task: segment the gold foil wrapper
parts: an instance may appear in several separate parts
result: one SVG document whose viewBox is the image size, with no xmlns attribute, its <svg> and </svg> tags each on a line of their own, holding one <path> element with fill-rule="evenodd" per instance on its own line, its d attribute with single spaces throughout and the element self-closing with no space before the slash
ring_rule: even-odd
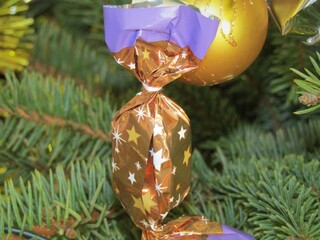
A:
<svg viewBox="0 0 320 240">
<path fill-rule="evenodd" d="M 138 39 L 135 46 L 122 49 L 120 52 L 114 54 L 115 59 L 122 65 L 131 70 L 144 85 L 145 89 L 138 94 L 117 113 L 112 123 L 113 133 L 112 131 L 113 160 L 112 164 L 114 189 L 122 204 L 137 226 L 143 229 L 156 229 L 171 209 L 179 205 L 188 193 L 190 186 L 191 135 L 189 119 L 184 111 L 175 103 L 159 91 L 162 87 L 180 76 L 185 72 L 195 68 L 199 63 L 199 59 L 195 57 L 188 47 L 182 48 L 174 44 L 164 41 L 149 43 Z"/>
<path fill-rule="evenodd" d="M 157 92 L 153 93 L 143 92 L 130 101 L 117 115 L 113 121 L 113 176 L 114 188 L 122 204 L 137 226 L 143 229 L 154 229 L 165 217 L 170 210 L 179 205 L 189 191 L 190 181 L 190 174 L 191 138 L 189 120 L 183 110 L 171 100 L 162 94 Z"/>
<path fill-rule="evenodd" d="M 123 206 L 136 225 L 143 230 L 142 240 L 188 239 L 211 239 L 210 235 L 221 235 L 225 234 L 224 227 L 214 222 L 210 222 L 202 217 L 183 217 L 165 224 L 162 223 L 164 219 L 171 209 L 178 206 L 189 192 L 190 186 L 191 164 L 191 133 L 189 120 L 185 112 L 173 101 L 161 93 L 162 87 L 178 78 L 183 74 L 198 67 L 200 61 L 185 42 L 201 57 L 204 53 L 202 48 L 194 48 L 195 45 L 208 47 L 211 42 L 202 40 L 207 37 L 205 20 L 198 17 L 194 19 L 199 22 L 201 38 L 197 38 L 198 29 L 188 32 L 191 21 L 186 21 L 181 25 L 177 24 L 180 20 L 177 13 L 171 16 L 170 22 L 166 22 L 168 12 L 163 11 L 155 19 L 151 25 L 142 24 L 137 28 L 131 26 L 126 17 L 121 17 L 117 26 L 108 25 L 106 30 L 112 34 L 123 27 L 126 31 L 115 40 L 111 37 L 106 39 L 112 49 L 116 49 L 113 54 L 117 62 L 133 72 L 144 88 L 128 103 L 119 110 L 112 122 L 112 161 L 113 183 L 115 191 Z M 105 22 L 113 22 L 113 19 L 123 12 L 118 10 L 111 14 L 113 8 L 106 8 L 110 15 Z M 176 34 L 176 25 L 179 25 L 180 33 Z M 140 15 L 129 15 L 131 20 Z M 182 8 L 187 12 L 192 15 L 189 8 Z M 144 36 L 148 41 L 141 40 L 140 36 Z M 157 38 L 152 37 L 153 32 L 157 33 Z M 153 39 L 167 39 L 166 41 L 157 41 Z M 122 48 L 117 45 L 131 46 Z M 211 26 L 218 23 L 211 21 Z M 181 39 L 179 46 L 173 42 L 178 43 Z M 211 34 L 212 39 L 216 34 Z"/>
<path fill-rule="evenodd" d="M 153 231 L 144 231 L 143 233 L 142 240 L 199 240 L 203 240 L 207 239 L 211 235 L 223 235 L 223 229 L 221 225 L 215 222 L 211 222 L 203 217 L 198 216 L 188 217 L 186 216 L 170 222 Z"/>
<path fill-rule="evenodd" d="M 160 88 L 180 77 L 181 75 L 198 67 L 200 61 L 191 51 L 189 47 L 182 48 L 172 43 L 165 41 L 151 42 L 151 43 L 138 39 L 133 47 L 124 48 L 120 52 L 113 54 L 117 62 L 129 70 L 133 72 L 137 79 L 147 86 L 154 88 Z"/>
</svg>

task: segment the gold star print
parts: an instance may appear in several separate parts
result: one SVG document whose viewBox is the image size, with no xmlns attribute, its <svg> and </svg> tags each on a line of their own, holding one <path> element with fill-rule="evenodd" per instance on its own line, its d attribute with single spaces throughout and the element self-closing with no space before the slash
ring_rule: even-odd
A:
<svg viewBox="0 0 320 240">
<path fill-rule="evenodd" d="M 143 58 L 144 59 L 149 59 L 150 52 L 146 51 L 148 50 L 146 49 L 142 52 Z"/>
<path fill-rule="evenodd" d="M 141 198 L 136 198 L 132 195 L 131 195 L 134 201 L 134 207 L 139 209 L 143 212 L 144 216 L 146 213 L 145 208 L 144 206 Z"/>
<path fill-rule="evenodd" d="M 176 188 L 177 192 L 180 188 L 180 184 L 178 184 Z"/>
<path fill-rule="evenodd" d="M 140 136 L 136 131 L 134 125 L 131 130 L 125 130 L 128 132 L 129 136 L 128 142 L 132 141 L 136 143 L 134 144 L 138 144 L 138 141 L 137 141 Z"/>
<path fill-rule="evenodd" d="M 186 151 L 184 151 L 184 157 L 183 164 L 189 165 L 187 164 L 189 164 L 189 160 L 191 156 L 190 149 L 190 145 Z"/>
<path fill-rule="evenodd" d="M 157 206 L 157 202 L 156 204 L 151 198 L 151 194 L 149 190 L 148 193 L 142 196 L 142 198 L 144 205 L 145 210 L 149 213 L 151 212 L 151 208 L 154 206 Z"/>
</svg>

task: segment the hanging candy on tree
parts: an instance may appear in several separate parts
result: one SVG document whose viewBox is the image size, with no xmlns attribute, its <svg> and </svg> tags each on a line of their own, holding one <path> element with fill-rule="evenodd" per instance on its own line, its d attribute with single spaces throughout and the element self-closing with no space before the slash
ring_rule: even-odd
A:
<svg viewBox="0 0 320 240">
<path fill-rule="evenodd" d="M 25 13 L 28 9 L 27 3 L 31 1 L 15 0 L 2 0 L 0 4 L 0 73 L 4 73 L 8 69 L 16 71 L 22 71 L 24 67 L 29 64 L 30 51 L 32 48 L 32 44 L 31 37 L 34 31 L 32 27 L 33 19 L 25 17 Z"/>
<path fill-rule="evenodd" d="M 219 19 L 211 19 L 204 16 L 192 8 L 170 2 L 170 6 L 158 5 L 161 0 L 121 6 L 104 6 L 106 43 L 113 54 L 117 62 L 132 72 L 143 85 L 143 90 L 135 96 L 132 100 L 119 110 L 112 122 L 112 140 L 113 156 L 112 165 L 114 189 L 123 206 L 136 225 L 143 230 L 143 239 L 147 240 L 160 239 L 219 239 L 223 240 L 232 239 L 244 240 L 253 238 L 246 234 L 233 229 L 208 220 L 202 216 L 185 217 L 163 224 L 164 219 L 171 209 L 177 207 L 183 200 L 190 190 L 191 159 L 191 133 L 189 119 L 183 110 L 174 102 L 160 92 L 161 88 L 189 71 L 197 68 L 215 38 L 219 23 Z"/>
<path fill-rule="evenodd" d="M 304 42 L 309 45 L 313 45 L 319 43 L 320 41 L 320 1 L 316 0 L 269 0 L 268 3 L 270 12 L 278 26 L 280 30 L 282 35 L 293 34 L 306 36 L 310 37 Z"/>
</svg>

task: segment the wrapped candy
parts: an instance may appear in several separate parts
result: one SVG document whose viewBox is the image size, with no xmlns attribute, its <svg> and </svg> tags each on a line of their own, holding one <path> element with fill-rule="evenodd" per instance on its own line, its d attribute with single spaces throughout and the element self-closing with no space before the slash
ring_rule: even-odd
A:
<svg viewBox="0 0 320 240">
<path fill-rule="evenodd" d="M 320 42 L 320 18 L 319 14 L 320 8 L 320 0 L 269 0 L 268 3 L 270 12 L 277 24 L 282 34 L 286 35 L 290 33 L 302 35 L 310 36 L 305 43 L 309 45 L 313 45 Z"/>
<path fill-rule="evenodd" d="M 113 186 L 121 203 L 136 225 L 143 230 L 143 240 L 161 239 L 232 239 L 230 238 L 210 238 L 210 234 L 216 237 L 224 235 L 224 227 L 214 222 L 210 222 L 202 217 L 184 217 L 163 225 L 162 221 L 171 209 L 178 206 L 188 193 L 190 188 L 191 159 L 191 133 L 189 119 L 183 110 L 169 98 L 163 95 L 160 91 L 162 87 L 178 78 L 183 74 L 197 67 L 214 39 L 219 22 L 203 16 L 192 8 L 177 4 L 173 6 L 158 6 L 153 3 L 143 4 L 139 3 L 130 5 L 116 6 L 104 6 L 106 43 L 113 54 L 117 62 L 132 72 L 143 85 L 143 90 L 135 96 L 132 100 L 119 110 L 112 122 L 112 156 Z M 233 236 L 237 239 L 253 239 L 228 227 L 229 236 Z M 208 32 L 207 29 L 215 30 Z"/>
</svg>

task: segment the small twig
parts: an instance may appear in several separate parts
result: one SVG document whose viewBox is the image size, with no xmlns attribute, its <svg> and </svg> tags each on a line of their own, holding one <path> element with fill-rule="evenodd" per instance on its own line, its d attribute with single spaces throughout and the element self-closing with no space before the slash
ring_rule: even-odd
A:
<svg viewBox="0 0 320 240">
<path fill-rule="evenodd" d="M 65 119 L 45 114 L 40 114 L 36 112 L 28 112 L 24 109 L 20 107 L 16 107 L 14 111 L 8 109 L 0 108 L 0 116 L 16 116 L 25 119 L 29 121 L 38 123 L 44 125 L 53 125 L 59 127 L 59 128 L 72 129 L 79 132 L 83 133 L 94 138 L 98 138 L 103 140 L 110 143 L 111 139 L 110 134 L 107 134 L 102 131 L 98 129 L 93 129 L 89 126 L 88 125 L 79 123 L 75 121 L 69 120 L 65 120 Z"/>
</svg>

